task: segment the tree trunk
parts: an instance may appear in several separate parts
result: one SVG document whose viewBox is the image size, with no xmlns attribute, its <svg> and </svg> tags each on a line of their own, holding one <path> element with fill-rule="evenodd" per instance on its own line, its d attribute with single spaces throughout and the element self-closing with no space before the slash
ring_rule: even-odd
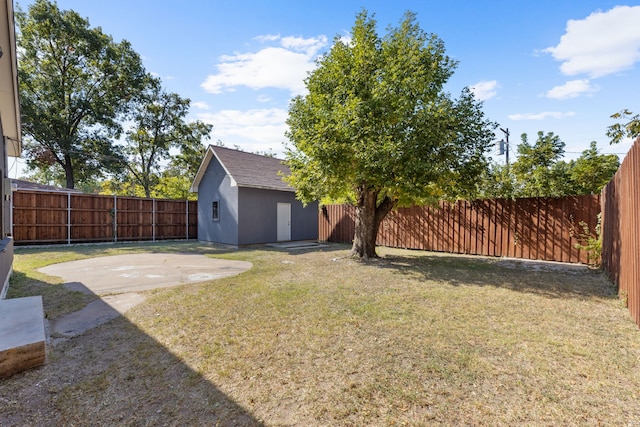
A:
<svg viewBox="0 0 640 427">
<path fill-rule="evenodd" d="M 358 199 L 356 207 L 355 232 L 351 254 L 353 256 L 358 256 L 364 259 L 377 258 L 376 247 L 376 239 L 380 225 L 382 221 L 395 205 L 394 201 L 386 196 L 379 205 L 377 204 L 378 192 L 362 186 L 358 190 Z"/>
<path fill-rule="evenodd" d="M 66 184 L 66 188 L 70 189 L 74 189 L 75 188 L 75 184 L 74 173 L 72 164 L 71 159 L 69 155 L 65 155 L 64 158 L 64 162 L 65 162 L 63 166 L 65 172 Z"/>
<path fill-rule="evenodd" d="M 144 185 L 143 183 L 143 188 L 145 193 L 145 197 L 147 198 L 151 198 L 150 184 L 149 182 L 145 180 Z"/>
</svg>

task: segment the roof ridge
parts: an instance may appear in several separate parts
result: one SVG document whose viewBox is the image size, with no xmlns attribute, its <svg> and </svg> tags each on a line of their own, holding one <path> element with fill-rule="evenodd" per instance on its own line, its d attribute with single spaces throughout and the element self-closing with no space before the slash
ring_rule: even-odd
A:
<svg viewBox="0 0 640 427">
<path fill-rule="evenodd" d="M 290 169 L 284 160 L 277 158 L 225 147 L 210 145 L 210 151 L 238 187 L 257 188 L 291 192 L 296 190 L 283 180 L 283 176 L 290 175 Z"/>
<path fill-rule="evenodd" d="M 241 153 L 249 155 L 257 156 L 268 159 L 273 159 L 278 160 L 282 162 L 286 162 L 286 159 L 281 159 L 277 157 L 246 151 L 242 150 L 238 148 L 233 148 L 222 146 L 211 144 L 210 143 L 210 147 L 215 150 L 218 149 L 223 149 L 229 151 Z"/>
</svg>

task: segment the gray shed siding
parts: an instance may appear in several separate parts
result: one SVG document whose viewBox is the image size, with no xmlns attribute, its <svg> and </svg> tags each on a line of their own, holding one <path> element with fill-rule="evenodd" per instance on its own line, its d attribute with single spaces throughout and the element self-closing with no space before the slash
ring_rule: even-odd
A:
<svg viewBox="0 0 640 427">
<path fill-rule="evenodd" d="M 291 206 L 291 236 L 293 241 L 302 240 L 318 240 L 318 231 L 319 207 L 318 202 L 309 203 L 306 207 L 302 205 L 302 203 L 296 199 Z"/>
<path fill-rule="evenodd" d="M 313 240 L 318 238 L 318 204 L 315 202 L 303 207 L 302 203 L 296 199 L 294 192 L 281 191 L 250 188 L 239 188 L 239 214 L 238 218 L 239 224 L 238 245 L 266 243 L 277 242 L 277 203 L 291 203 L 291 240 Z"/>
<path fill-rule="evenodd" d="M 198 240 L 233 245 L 238 245 L 238 187 L 231 185 L 231 180 L 215 157 L 210 162 L 199 186 L 198 197 Z M 212 216 L 212 201 L 219 201 L 219 221 L 213 221 Z"/>
</svg>

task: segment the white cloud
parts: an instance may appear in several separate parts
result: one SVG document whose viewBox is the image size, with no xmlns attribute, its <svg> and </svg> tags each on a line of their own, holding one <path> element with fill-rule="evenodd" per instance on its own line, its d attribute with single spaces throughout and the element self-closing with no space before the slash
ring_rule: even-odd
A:
<svg viewBox="0 0 640 427">
<path fill-rule="evenodd" d="M 509 115 L 508 118 L 515 121 L 524 120 L 543 120 L 548 118 L 561 119 L 567 117 L 573 116 L 576 114 L 573 112 L 542 112 L 540 113 L 521 113 Z"/>
<path fill-rule="evenodd" d="M 482 101 L 490 99 L 496 96 L 499 85 L 495 79 L 490 81 L 481 81 L 470 87 L 471 92 L 473 93 L 478 100 Z"/>
<path fill-rule="evenodd" d="M 262 43 L 271 41 L 275 41 L 281 38 L 279 34 L 272 35 L 274 34 L 267 34 L 265 35 L 261 35 L 254 38 L 254 40 L 256 40 Z"/>
<path fill-rule="evenodd" d="M 271 35 L 256 38 L 263 42 L 278 42 L 280 46 L 268 46 L 254 52 L 225 55 L 221 57 L 215 74 L 209 75 L 201 85 L 208 93 L 217 94 L 227 91 L 231 91 L 240 86 L 259 89 L 268 87 L 289 90 L 292 95 L 304 94 L 305 88 L 304 81 L 308 72 L 315 67 L 314 59 L 320 50 L 327 45 L 327 38 L 323 36 L 309 38 L 295 37 L 283 37 Z"/>
<path fill-rule="evenodd" d="M 291 49 L 296 51 L 303 52 L 309 56 L 314 56 L 318 53 L 320 49 L 327 45 L 327 40 L 326 36 L 322 35 L 315 38 L 309 38 L 307 39 L 299 37 L 283 37 L 281 40 L 282 47 L 287 49 Z"/>
<path fill-rule="evenodd" d="M 192 106 L 197 109 L 202 110 L 209 110 L 210 107 L 209 106 L 206 102 L 198 101 L 196 102 L 192 102 L 191 105 Z"/>
<path fill-rule="evenodd" d="M 273 108 L 271 109 L 254 109 L 245 111 L 233 110 L 223 110 L 213 113 L 200 113 L 196 115 L 198 119 L 213 125 L 212 136 L 213 141 L 221 140 L 227 146 L 232 147 L 236 145 L 247 151 L 260 151 L 273 150 L 281 155 L 284 151 L 283 143 L 286 139 L 284 134 L 287 129 L 286 120 L 289 113 L 283 109 Z"/>
<path fill-rule="evenodd" d="M 150 72 L 150 74 L 154 77 L 159 78 L 162 80 L 175 80 L 175 76 L 168 75 L 164 76 L 163 76 L 156 72 Z"/>
<path fill-rule="evenodd" d="M 640 6 L 617 6 L 607 12 L 597 11 L 582 20 L 568 20 L 566 30 L 557 46 L 547 48 L 542 51 L 549 53 L 557 60 L 562 62 L 561 72 L 566 75 L 574 75 L 585 74 L 593 78 L 600 77 L 627 69 L 632 68 L 634 64 L 640 60 Z"/>
<path fill-rule="evenodd" d="M 546 97 L 552 99 L 557 99 L 561 100 L 575 98 L 583 94 L 589 94 L 598 91 L 599 87 L 596 85 L 592 85 L 588 79 L 583 79 L 579 80 L 574 80 L 566 82 L 564 85 L 554 87 L 546 93 Z"/>
</svg>

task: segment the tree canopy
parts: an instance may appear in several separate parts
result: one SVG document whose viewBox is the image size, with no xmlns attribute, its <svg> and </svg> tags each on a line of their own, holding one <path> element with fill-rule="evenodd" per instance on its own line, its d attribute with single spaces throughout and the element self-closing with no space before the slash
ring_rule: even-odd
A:
<svg viewBox="0 0 640 427">
<path fill-rule="evenodd" d="M 129 102 L 137 93 L 145 79 L 145 72 L 140 58 L 127 41 L 117 43 L 98 28 L 91 28 L 88 21 L 73 11 L 60 11 L 56 4 L 45 0 L 36 0 L 26 13 L 18 9 L 16 16 L 19 29 L 17 43 L 19 50 L 19 80 L 27 164 L 31 169 L 42 170 L 54 168 L 64 175 L 67 188 L 74 188 L 76 183 L 93 179 L 108 170 L 113 170 L 124 165 L 122 154 L 114 142 L 123 130 L 119 119 L 129 106 Z"/>
<path fill-rule="evenodd" d="M 132 116 L 133 127 L 126 132 L 126 144 L 123 150 L 128 157 L 127 168 L 133 183 L 141 186 L 146 197 L 151 197 L 152 188 L 160 182 L 160 170 L 162 166 L 161 161 L 171 158 L 171 148 L 181 149 L 181 153 L 175 161 L 181 163 L 186 167 L 183 171 L 187 177 L 194 178 L 196 173 L 193 169 L 194 157 L 199 154 L 198 165 L 204 151 L 201 141 L 209 136 L 212 126 L 199 121 L 188 123 L 185 120 L 190 104 L 190 100 L 181 97 L 177 94 L 165 92 L 162 88 L 160 80 L 149 77 L 145 89 L 136 100 Z"/>
<path fill-rule="evenodd" d="M 556 171 L 553 166 L 563 157 L 564 153 L 565 143 L 561 141 L 559 137 L 551 132 L 545 135 L 543 132 L 538 132 L 538 137 L 536 142 L 532 145 L 528 142 L 528 135 L 523 133 L 521 137 L 522 141 L 517 148 L 517 161 L 512 165 L 512 169 L 517 179 L 521 184 L 519 190 L 520 195 L 527 197 L 539 197 L 552 194 L 552 189 L 557 187 L 554 177 Z"/>
<path fill-rule="evenodd" d="M 91 28 L 88 21 L 73 11 L 60 11 L 55 2 L 36 0 L 26 13 L 20 10 L 17 14 L 20 82 L 25 140 L 25 155 L 31 179 L 48 184 L 62 184 L 69 188 L 80 188 L 86 191 L 153 197 L 172 197 L 178 194 L 184 199 L 205 150 L 201 140 L 208 138 L 212 126 L 199 121 L 186 122 L 191 101 L 164 90 L 161 81 L 146 72 L 140 58 L 127 41 L 116 43 L 99 28 Z"/>
<path fill-rule="evenodd" d="M 596 141 L 591 141 L 589 149 L 584 150 L 576 160 L 566 161 L 562 160 L 565 150 L 565 144 L 556 134 L 539 131 L 535 144 L 529 144 L 527 134 L 522 134 L 522 141 L 517 148 L 518 157 L 512 166 L 493 164 L 485 173 L 479 184 L 479 196 L 507 198 L 524 197 L 558 197 L 570 195 L 597 194 L 606 185 L 618 169 L 620 162 L 616 155 L 599 153 Z"/>
<path fill-rule="evenodd" d="M 615 144 L 620 142 L 625 138 L 629 138 L 634 139 L 640 137 L 640 114 L 635 114 L 627 109 L 625 109 L 611 115 L 611 118 L 622 122 L 615 123 L 607 128 L 607 134 L 611 139 L 611 144 Z"/>
<path fill-rule="evenodd" d="M 297 97 L 291 102 L 288 120 L 290 146 L 286 155 L 292 173 L 288 180 L 296 189 L 298 197 L 305 202 L 331 197 L 352 200 L 356 207 L 356 231 L 352 252 L 364 258 L 375 257 L 375 239 L 381 221 L 395 206 L 408 205 L 446 196 L 452 197 L 470 194 L 475 190 L 476 178 L 486 167 L 485 151 L 493 141 L 495 124 L 487 120 L 472 93 L 465 88 L 458 99 L 454 99 L 443 89 L 458 64 L 446 55 L 443 41 L 433 34 L 427 34 L 417 25 L 415 14 L 408 12 L 398 27 L 390 28 L 382 39 L 376 32 L 376 21 L 365 10 L 357 15 L 349 41 L 336 37 L 330 51 L 319 59 L 317 68 L 304 80 L 309 94 Z"/>
<path fill-rule="evenodd" d="M 595 194 L 600 192 L 605 185 L 609 182 L 620 166 L 620 162 L 618 156 L 611 154 L 601 154 L 598 149 L 595 141 L 592 141 L 589 149 L 583 151 L 580 157 L 576 160 L 571 162 L 570 175 L 570 181 L 573 185 L 573 194 Z"/>
</svg>

